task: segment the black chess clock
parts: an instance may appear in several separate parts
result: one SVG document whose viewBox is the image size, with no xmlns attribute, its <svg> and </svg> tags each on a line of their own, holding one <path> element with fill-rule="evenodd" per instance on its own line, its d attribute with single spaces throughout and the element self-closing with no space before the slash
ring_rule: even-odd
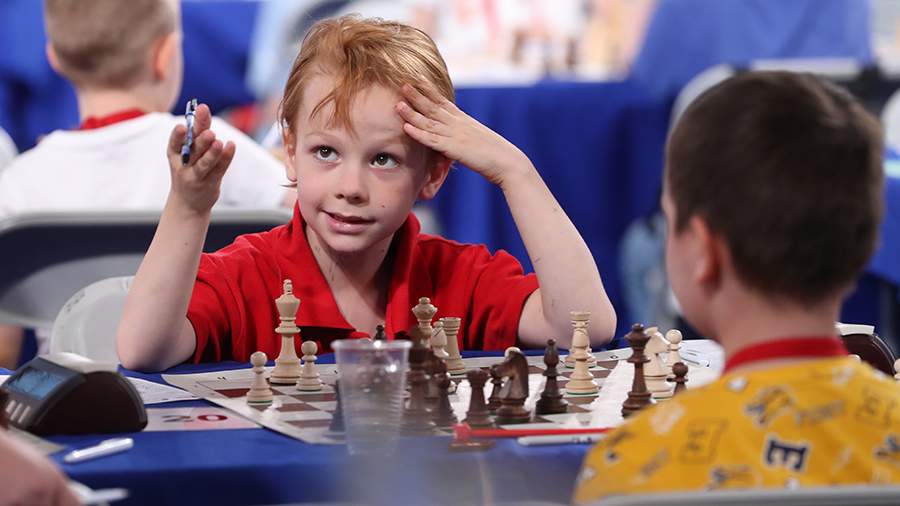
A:
<svg viewBox="0 0 900 506">
<path fill-rule="evenodd" d="M 130 432 L 142 430 L 147 425 L 147 416 L 142 400 L 133 385 L 118 372 L 115 364 L 94 362 L 84 357 L 70 353 L 57 353 L 36 358 L 21 367 L 0 387 L 7 397 L 0 407 L 10 425 L 38 435 Z"/>
</svg>

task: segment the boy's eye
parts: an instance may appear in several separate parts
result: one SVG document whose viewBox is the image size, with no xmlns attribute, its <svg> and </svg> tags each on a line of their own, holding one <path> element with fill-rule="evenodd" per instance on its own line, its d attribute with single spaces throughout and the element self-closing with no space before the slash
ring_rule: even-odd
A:
<svg viewBox="0 0 900 506">
<path fill-rule="evenodd" d="M 398 162 L 392 155 L 385 153 L 379 153 L 373 158 L 372 163 L 373 166 L 379 168 L 394 168 L 398 166 Z"/>
<path fill-rule="evenodd" d="M 322 146 L 315 149 L 315 156 L 318 160 L 329 162 L 333 162 L 337 160 L 337 155 L 336 151 L 332 148 L 326 146 Z"/>
</svg>

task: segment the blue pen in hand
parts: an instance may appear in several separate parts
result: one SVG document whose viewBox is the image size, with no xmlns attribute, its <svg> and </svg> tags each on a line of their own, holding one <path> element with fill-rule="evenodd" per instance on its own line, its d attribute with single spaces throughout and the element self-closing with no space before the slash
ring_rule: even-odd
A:
<svg viewBox="0 0 900 506">
<path fill-rule="evenodd" d="M 188 101 L 186 105 L 185 115 L 187 131 L 185 139 L 181 151 L 182 164 L 186 166 L 190 158 L 190 151 L 193 140 L 193 129 L 195 116 L 197 105 L 197 99 L 195 98 Z"/>
</svg>

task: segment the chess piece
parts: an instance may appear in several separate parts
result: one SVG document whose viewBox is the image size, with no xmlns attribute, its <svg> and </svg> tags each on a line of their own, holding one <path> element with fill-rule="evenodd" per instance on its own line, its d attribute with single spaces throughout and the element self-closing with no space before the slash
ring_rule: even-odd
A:
<svg viewBox="0 0 900 506">
<path fill-rule="evenodd" d="M 251 355 L 250 360 L 252 367 L 252 371 L 254 375 L 252 384 L 247 394 L 247 403 L 251 405 L 270 405 L 273 401 L 273 393 L 265 377 L 265 366 L 267 359 L 265 352 L 257 351 Z"/>
<path fill-rule="evenodd" d="M 894 369 L 895 373 L 894 375 L 894 379 L 900 381 L 900 358 L 898 358 L 894 363 Z"/>
<path fill-rule="evenodd" d="M 683 338 L 681 331 L 675 329 L 671 329 L 665 333 L 665 340 L 669 343 L 668 348 L 669 352 L 666 361 L 668 365 L 670 373 L 667 378 L 670 380 L 674 380 L 674 375 L 672 371 L 672 366 L 678 362 L 683 362 L 680 353 L 680 349 Z"/>
<path fill-rule="evenodd" d="M 417 320 L 419 328 L 424 336 L 426 336 L 426 345 L 430 348 L 430 341 L 433 329 L 431 322 L 437 310 L 436 306 L 432 305 L 428 297 L 420 297 L 417 305 L 412 308 L 412 311 Z"/>
<path fill-rule="evenodd" d="M 464 422 L 473 427 L 485 427 L 492 426 L 493 423 L 490 417 L 490 412 L 484 398 L 484 389 L 488 376 L 487 372 L 482 369 L 472 369 L 467 374 L 467 378 L 471 387 L 471 395 L 469 405 Z"/>
<path fill-rule="evenodd" d="M 545 386 L 540 397 L 536 403 L 535 413 L 539 415 L 566 413 L 568 408 L 568 403 L 564 400 L 558 385 L 558 373 L 557 368 L 559 361 L 559 356 L 555 339 L 549 339 L 544 354 L 544 361 L 546 368 L 543 374 L 546 378 Z"/>
<path fill-rule="evenodd" d="M 645 381 L 643 366 L 648 360 L 644 354 L 644 348 L 649 338 L 645 332 L 642 324 L 634 323 L 631 330 L 625 337 L 633 351 L 632 356 L 627 359 L 628 362 L 634 365 L 634 374 L 632 386 L 622 407 L 622 414 L 625 418 L 651 404 L 651 394 L 647 389 Z"/>
<path fill-rule="evenodd" d="M 301 303 L 292 293 L 292 280 L 286 279 L 283 283 L 283 294 L 275 302 L 279 313 L 280 325 L 274 330 L 282 337 L 281 350 L 275 361 L 275 366 L 272 372 L 270 380 L 272 384 L 285 385 L 294 385 L 299 379 L 301 374 L 300 361 L 297 356 L 294 341 L 294 336 L 299 334 L 299 329 L 295 323 L 296 315 Z"/>
<path fill-rule="evenodd" d="M 335 409 L 332 415 L 332 419 L 328 429 L 329 433 L 336 434 L 340 434 L 345 432 L 345 428 L 342 402 L 339 383 L 339 379 L 336 379 L 334 385 L 335 396 L 336 404 Z"/>
<path fill-rule="evenodd" d="M 449 375 L 446 370 L 446 364 L 441 360 L 435 357 L 434 362 L 433 381 L 438 391 L 438 398 L 433 417 L 436 426 L 444 428 L 451 427 L 458 422 L 449 399 L 451 380 Z"/>
<path fill-rule="evenodd" d="M 575 361 L 574 370 L 570 377 L 570 381 L 566 385 L 566 393 L 570 395 L 583 396 L 595 396 L 599 394 L 599 388 L 593 380 L 593 376 L 589 370 L 589 339 L 586 329 L 589 313 L 583 312 L 572 312 L 572 321 L 575 328 L 570 354 Z"/>
<path fill-rule="evenodd" d="M 416 434 L 430 434 L 435 427 L 426 406 L 425 396 L 429 380 L 425 371 L 425 367 L 430 351 L 426 345 L 424 336 L 418 327 L 412 327 L 410 334 L 412 346 L 409 352 L 409 369 L 407 377 L 410 388 L 410 396 L 408 404 L 404 411 L 402 429 L 405 433 Z"/>
<path fill-rule="evenodd" d="M 434 323 L 431 336 L 431 348 L 435 355 L 444 363 L 449 357 L 449 355 L 445 349 L 448 343 L 447 337 L 443 328 L 443 321 L 440 320 Z"/>
<path fill-rule="evenodd" d="M 503 381 L 502 377 L 496 374 L 493 368 L 491 368 L 490 372 L 492 388 L 488 401 L 488 408 L 491 413 L 494 413 L 501 406 L 500 393 Z"/>
<path fill-rule="evenodd" d="M 448 358 L 445 360 L 447 365 L 448 373 L 454 376 L 466 375 L 466 370 L 460 354 L 459 345 L 457 337 L 461 324 L 461 319 L 457 317 L 442 317 L 444 334 L 446 335 Z"/>
<path fill-rule="evenodd" d="M 590 316 L 590 311 L 570 311 L 570 319 L 573 329 L 573 334 L 570 346 L 569 353 L 565 358 L 565 366 L 569 368 L 574 368 L 576 361 L 573 352 L 577 334 L 583 334 L 586 339 L 587 347 L 586 346 L 587 362 L 589 368 L 596 365 L 596 360 L 592 353 L 589 336 L 587 332 L 587 328 L 589 324 Z"/>
<path fill-rule="evenodd" d="M 315 354 L 317 351 L 317 344 L 313 341 L 306 341 L 302 343 L 301 348 L 303 363 L 300 377 L 296 385 L 297 389 L 303 391 L 317 391 L 322 390 L 322 382 L 318 371 L 315 364 L 317 358 Z"/>
<path fill-rule="evenodd" d="M 504 358 L 508 357 L 509 356 L 511 352 L 522 353 L 521 349 L 515 346 L 509 346 L 504 352 Z"/>
<path fill-rule="evenodd" d="M 685 383 L 688 381 L 686 377 L 688 370 L 688 366 L 682 362 L 677 362 L 672 366 L 675 379 L 674 378 L 675 386 L 673 395 L 677 395 L 686 389 Z"/>
<path fill-rule="evenodd" d="M 511 351 L 502 363 L 491 366 L 492 373 L 506 379 L 500 394 L 501 406 L 497 409 L 495 420 L 497 425 L 528 423 L 532 415 L 523 407 L 529 393 L 528 365 L 525 357 L 521 352 Z"/>
<path fill-rule="evenodd" d="M 650 336 L 645 349 L 645 353 L 650 360 L 644 368 L 644 375 L 647 387 L 654 399 L 662 400 L 670 398 L 673 394 L 671 385 L 667 382 L 667 378 L 670 371 L 663 360 L 663 354 L 668 352 L 669 344 L 655 326 L 644 332 Z"/>
<path fill-rule="evenodd" d="M 386 341 L 387 337 L 384 325 L 380 324 L 376 325 L 376 328 L 373 340 L 378 341 Z"/>
<path fill-rule="evenodd" d="M 426 384 L 425 395 L 426 408 L 433 411 L 436 407 L 439 399 L 439 391 L 436 380 L 437 378 L 438 363 L 441 362 L 430 348 L 427 352 L 427 356 L 424 369 L 428 380 Z"/>
</svg>

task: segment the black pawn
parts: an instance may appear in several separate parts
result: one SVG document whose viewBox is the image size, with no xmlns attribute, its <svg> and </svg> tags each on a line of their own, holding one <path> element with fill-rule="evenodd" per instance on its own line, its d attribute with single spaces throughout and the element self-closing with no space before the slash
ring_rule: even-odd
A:
<svg viewBox="0 0 900 506">
<path fill-rule="evenodd" d="M 451 427 L 458 422 L 449 399 L 449 390 L 451 382 L 450 376 L 447 372 L 446 366 L 442 360 L 436 359 L 432 374 L 432 381 L 438 389 L 438 397 L 434 413 L 434 422 L 439 427 Z"/>
<path fill-rule="evenodd" d="M 332 415 L 332 419 L 328 430 L 332 433 L 344 433 L 345 431 L 343 412 L 339 383 L 339 380 L 335 380 L 334 388 L 336 399 L 336 406 Z"/>
<path fill-rule="evenodd" d="M 472 427 L 487 427 L 493 425 L 488 407 L 484 397 L 484 387 L 489 375 L 482 369 L 474 369 L 467 372 L 467 378 L 471 387 L 471 396 L 465 422 Z"/>
<path fill-rule="evenodd" d="M 557 367 L 559 363 L 559 355 L 555 339 L 550 339 L 544 353 L 544 361 L 546 368 L 543 374 L 546 378 L 546 383 L 539 400 L 536 403 L 536 415 L 567 413 L 568 403 L 564 400 L 558 384 L 558 374 Z"/>
<path fill-rule="evenodd" d="M 376 330 L 374 335 L 373 340 L 378 341 L 387 341 L 387 334 L 386 336 L 384 325 L 378 324 L 376 326 Z"/>
<path fill-rule="evenodd" d="M 499 395 L 502 385 L 503 380 L 501 376 L 495 373 L 492 368 L 490 372 L 492 386 L 492 390 L 488 400 L 488 408 L 493 414 L 498 409 L 499 409 L 502 403 Z"/>
<path fill-rule="evenodd" d="M 688 372 L 688 366 L 681 362 L 676 362 L 672 367 L 672 369 L 674 376 L 675 387 L 672 395 L 677 395 L 686 390 L 686 384 L 687 380 L 686 376 Z"/>
<path fill-rule="evenodd" d="M 439 388 L 437 382 L 438 376 L 437 372 L 440 366 L 443 362 L 435 355 L 433 351 L 429 349 L 425 366 L 425 370 L 428 380 L 426 384 L 426 392 L 425 397 L 426 405 L 429 410 L 434 410 L 437 406 L 439 398 Z"/>
</svg>

